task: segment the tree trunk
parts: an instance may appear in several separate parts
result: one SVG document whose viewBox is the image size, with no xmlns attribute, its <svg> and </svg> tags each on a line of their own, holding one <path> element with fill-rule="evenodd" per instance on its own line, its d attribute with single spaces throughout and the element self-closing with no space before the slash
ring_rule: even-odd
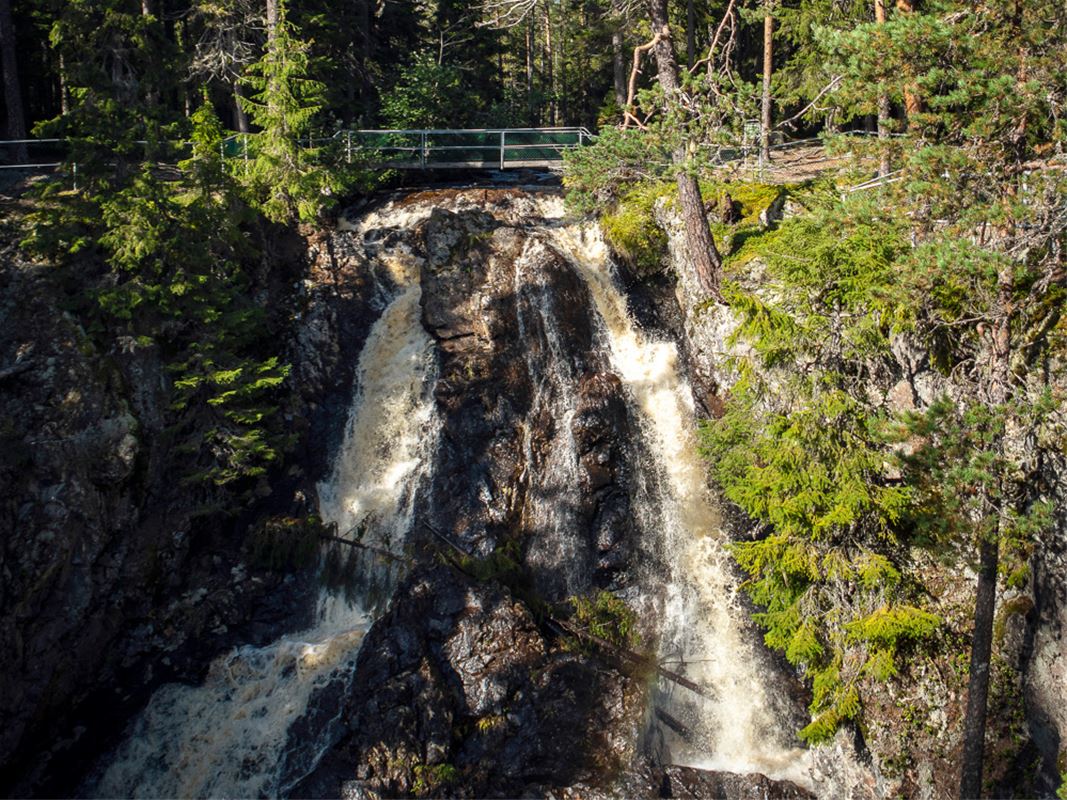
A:
<svg viewBox="0 0 1067 800">
<path fill-rule="evenodd" d="M 990 680 L 990 662 L 994 615 L 998 559 L 998 542 L 982 540 L 980 547 L 980 561 L 975 608 L 975 624 L 970 665 L 967 703 L 964 724 L 964 738 L 963 761 L 960 789 L 961 800 L 972 800 L 981 796 L 988 689 Z"/>
<path fill-rule="evenodd" d="M 279 0 L 266 0 L 266 15 L 267 35 L 268 43 L 273 42 L 277 34 L 277 29 L 279 18 Z"/>
<path fill-rule="evenodd" d="M 883 90 L 879 93 L 878 102 L 878 112 L 877 129 L 880 146 L 879 176 L 884 177 L 890 172 L 891 168 L 888 147 L 890 119 L 890 101 L 887 93 Z M 880 25 L 886 23 L 886 13 L 885 0 L 875 0 L 875 21 Z"/>
<path fill-rule="evenodd" d="M 688 159 L 684 144 L 679 144 L 671 155 L 677 172 L 677 183 L 679 191 L 679 202 L 686 230 L 687 240 L 695 274 L 701 289 L 714 298 L 721 301 L 719 286 L 720 257 L 711 234 L 697 179 L 687 168 Z M 668 105 L 676 103 L 679 90 L 678 69 L 667 16 L 667 0 L 648 0 L 653 32 L 659 36 L 654 47 L 659 81 L 664 91 Z"/>
<path fill-rule="evenodd" d="M 569 123 L 570 117 L 569 92 L 567 61 L 568 48 L 566 23 L 568 16 L 563 8 L 558 18 L 558 45 L 556 49 L 559 54 L 559 108 L 560 120 L 558 124 L 565 125 Z"/>
<path fill-rule="evenodd" d="M 692 70 L 695 62 L 696 45 L 695 43 L 696 17 L 694 0 L 687 0 L 686 6 L 687 16 L 686 43 L 687 47 L 686 58 L 687 68 Z"/>
<path fill-rule="evenodd" d="M 907 116 L 909 127 L 914 127 L 914 117 L 922 111 L 922 103 L 920 98 L 914 85 L 909 84 L 904 87 L 904 99 L 905 111 Z M 915 11 L 915 0 L 896 0 L 896 8 L 898 12 L 907 14 Z"/>
<path fill-rule="evenodd" d="M 525 36 L 525 85 L 527 109 L 527 123 L 531 126 L 536 126 L 538 121 L 534 101 L 534 56 L 535 38 L 534 21 L 532 15 L 526 25 Z"/>
<path fill-rule="evenodd" d="M 960 788 L 961 800 L 981 797 L 988 692 L 990 680 L 990 663 L 996 595 L 999 538 L 1007 524 L 1008 509 L 1003 488 L 998 499 L 998 524 L 995 538 L 991 541 L 983 539 L 979 546 L 979 567 L 975 606 L 975 619 L 969 675 L 967 703 L 964 721 L 964 741 Z M 1010 344 L 1014 281 L 1011 263 L 1003 265 L 998 274 L 997 317 L 993 326 L 993 358 L 988 396 L 991 405 L 1003 407 L 1011 397 Z M 1002 436 L 999 445 L 1002 454 L 1006 445 Z"/>
<path fill-rule="evenodd" d="M 18 72 L 15 32 L 11 10 L 10 0 L 0 0 L 0 55 L 0 62 L 2 66 L 4 85 L 4 96 L 7 120 L 7 129 L 6 134 L 8 139 L 19 140 L 26 138 L 26 128 L 23 104 Z M 16 163 L 27 163 L 27 149 L 25 143 L 14 147 L 13 158 Z"/>
<path fill-rule="evenodd" d="M 622 28 L 612 32 L 613 77 L 614 81 L 614 93 L 617 106 L 624 110 L 627 102 L 627 69 L 624 44 L 624 33 Z"/>
<path fill-rule="evenodd" d="M 61 114 L 64 116 L 69 113 L 69 97 L 67 75 L 64 54 L 60 52 L 58 58 L 58 71 L 60 98 L 60 106 Z"/>
<path fill-rule="evenodd" d="M 374 99 L 374 88 L 370 80 L 369 66 L 373 61 L 375 40 L 372 28 L 372 0 L 359 0 L 358 7 L 361 45 L 358 66 L 361 84 L 360 91 L 363 108 L 363 121 L 365 125 L 369 125 L 374 117 L 375 108 Z"/>
<path fill-rule="evenodd" d="M 555 86 L 555 64 L 552 39 L 551 20 L 549 7 L 546 3 L 544 14 L 544 25 L 545 41 L 544 60 L 547 64 L 547 86 L 549 94 L 549 125 L 554 127 L 557 123 L 557 108 Z"/>
<path fill-rule="evenodd" d="M 765 0 L 764 10 L 763 41 L 763 68 L 761 122 L 760 157 L 761 167 L 770 163 L 770 137 L 772 121 L 772 111 L 771 80 L 773 68 L 773 41 L 774 19 L 772 12 L 771 0 Z"/>
<path fill-rule="evenodd" d="M 247 115 L 242 104 L 241 99 L 244 95 L 243 85 L 238 77 L 234 81 L 233 99 L 234 101 L 234 114 L 233 116 L 235 129 L 240 133 L 246 134 L 250 132 L 250 129 Z"/>
</svg>

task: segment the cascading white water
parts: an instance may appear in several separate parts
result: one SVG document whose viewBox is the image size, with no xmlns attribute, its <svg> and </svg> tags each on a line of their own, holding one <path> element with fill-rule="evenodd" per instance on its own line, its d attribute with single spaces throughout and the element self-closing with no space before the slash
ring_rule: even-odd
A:
<svg viewBox="0 0 1067 800">
<path fill-rule="evenodd" d="M 644 509 L 646 531 L 659 533 L 672 572 L 667 588 L 660 652 L 661 659 L 713 693 L 713 699 L 702 698 L 682 687 L 666 685 L 661 689 L 695 735 L 688 740 L 672 741 L 673 761 L 696 767 L 741 773 L 756 772 L 810 786 L 807 751 L 784 744 L 789 740 L 771 709 L 755 650 L 743 633 L 744 612 L 738 604 L 718 508 L 708 490 L 705 464 L 700 460 L 695 439 L 696 418 L 691 389 L 678 370 L 676 344 L 648 337 L 636 327 L 611 273 L 606 247 L 597 229 L 577 224 L 554 227 L 546 231 L 586 282 L 609 339 L 612 363 L 636 404 L 646 446 L 663 478 L 652 509 Z M 546 208 L 546 217 L 562 215 L 562 207 Z"/>
<path fill-rule="evenodd" d="M 371 621 L 367 609 L 324 591 L 319 598 L 318 621 L 311 629 L 283 637 L 264 647 L 242 646 L 214 661 L 202 686 L 168 685 L 159 688 L 87 793 L 101 797 L 264 797 L 284 795 L 316 763 L 335 736 L 335 718 L 317 722 L 313 741 L 290 747 L 288 730 L 306 711 L 314 693 L 332 681 L 351 681 L 360 642 Z M 360 528 L 363 542 L 399 551 L 412 523 L 415 493 L 432 460 L 438 434 L 431 389 L 437 372 L 433 342 L 421 325 L 417 262 L 405 251 L 376 254 L 388 273 L 393 297 L 370 332 L 359 360 L 356 392 L 345 437 L 332 477 L 319 487 L 323 520 L 336 523 L 341 534 Z"/>
<path fill-rule="evenodd" d="M 664 684 L 662 701 L 694 731 L 690 741 L 672 741 L 674 761 L 704 768 L 760 773 L 808 784 L 806 751 L 791 748 L 771 708 L 754 647 L 746 636 L 716 506 L 706 487 L 705 466 L 696 452 L 694 407 L 690 389 L 678 371 L 676 346 L 639 332 L 614 281 L 603 243 L 595 229 L 562 224 L 559 200 L 534 201 L 548 224 L 528 240 L 515 269 L 515 296 L 521 337 L 540 342 L 543 358 L 528 357 L 535 412 L 552 414 L 557 433 L 536 455 L 527 436 L 526 455 L 531 517 L 541 529 L 529 552 L 568 586 L 581 575 L 582 530 L 576 512 L 580 480 L 572 424 L 576 406 L 578 371 L 566 355 L 573 349 L 559 330 L 557 300 L 543 270 L 544 247 L 558 248 L 586 283 L 603 327 L 598 337 L 625 386 L 642 431 L 642 447 L 655 474 L 631 500 L 642 530 L 661 540 L 669 570 L 660 658 L 715 694 L 707 700 L 683 688 Z M 85 793 L 96 796 L 279 796 L 291 789 L 334 741 L 337 710 L 309 718 L 311 699 L 327 684 L 352 681 L 359 645 L 370 623 L 370 611 L 341 597 L 323 593 L 315 626 L 262 647 L 240 647 L 213 662 L 203 686 L 168 685 L 159 689 Z M 412 525 L 416 492 L 428 473 L 438 438 L 432 387 L 437 374 L 434 348 L 420 321 L 419 262 L 389 230 L 409 229 L 432 212 L 432 202 L 387 207 L 345 227 L 364 241 L 385 307 L 359 358 L 355 395 L 344 442 L 332 475 L 319 488 L 321 515 L 342 533 L 399 554 Z M 299 744 L 290 740 L 290 729 L 300 719 L 309 720 Z"/>
</svg>

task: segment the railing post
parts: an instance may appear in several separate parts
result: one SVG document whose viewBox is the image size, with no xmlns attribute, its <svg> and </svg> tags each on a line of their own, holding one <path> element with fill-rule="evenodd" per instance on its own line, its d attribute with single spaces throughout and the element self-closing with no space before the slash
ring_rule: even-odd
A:
<svg viewBox="0 0 1067 800">
<path fill-rule="evenodd" d="M 500 135 L 500 169 L 503 170 L 505 169 L 505 141 L 506 131 L 501 130 Z"/>
<path fill-rule="evenodd" d="M 426 168 L 427 150 L 427 135 L 425 130 L 420 132 L 420 166 L 424 169 Z"/>
</svg>

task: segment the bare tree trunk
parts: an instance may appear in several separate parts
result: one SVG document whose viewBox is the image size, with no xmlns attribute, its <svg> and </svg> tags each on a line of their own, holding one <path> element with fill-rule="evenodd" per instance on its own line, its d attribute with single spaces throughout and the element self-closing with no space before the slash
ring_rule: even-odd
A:
<svg viewBox="0 0 1067 800">
<path fill-rule="evenodd" d="M 273 42 L 277 34 L 277 28 L 279 17 L 279 0 L 266 0 L 266 16 L 267 34 L 268 42 Z"/>
<path fill-rule="evenodd" d="M 568 51 L 566 20 L 568 16 L 566 9 L 561 8 L 558 25 L 558 45 L 556 50 L 559 54 L 559 78 L 560 90 L 559 94 L 560 120 L 558 124 L 568 125 L 570 114 L 568 72 L 566 65 L 566 55 Z"/>
<path fill-rule="evenodd" d="M 249 133 L 250 129 L 247 115 L 242 104 L 241 99 L 244 95 L 244 89 L 238 77 L 234 82 L 234 113 L 233 117 L 236 130 L 241 133 Z"/>
<path fill-rule="evenodd" d="M 555 126 L 557 122 L 556 84 L 555 77 L 555 56 L 553 50 L 550 9 L 547 3 L 544 10 L 545 60 L 547 64 L 547 83 L 549 94 L 549 126 Z"/>
<path fill-rule="evenodd" d="M 877 129 L 880 148 L 879 176 L 884 177 L 889 173 L 891 168 L 888 147 L 890 119 L 890 101 L 887 93 L 883 90 L 879 93 L 878 102 L 878 114 Z M 886 13 L 885 0 L 875 0 L 875 15 L 876 23 L 880 25 L 886 23 Z"/>
<path fill-rule="evenodd" d="M 773 42 L 774 20 L 772 12 L 772 0 L 765 0 L 764 8 L 763 41 L 763 65 L 762 88 L 761 121 L 760 158 L 761 167 L 770 163 L 770 137 L 772 122 L 772 111 L 771 80 L 773 68 Z"/>
<path fill-rule="evenodd" d="M 527 108 L 527 121 L 530 126 L 535 126 L 538 121 L 535 116 L 534 91 L 534 58 L 535 36 L 534 24 L 532 15 L 526 26 L 525 35 L 525 85 Z"/>
<path fill-rule="evenodd" d="M 26 138 L 26 127 L 23 104 L 18 72 L 15 32 L 11 10 L 10 0 L 0 0 L 0 62 L 2 66 L 4 86 L 4 96 L 7 120 L 7 129 L 6 134 L 8 139 L 19 140 Z M 13 156 L 16 163 L 25 163 L 27 159 L 27 149 L 25 144 L 15 145 Z"/>
<path fill-rule="evenodd" d="M 625 109 L 627 102 L 626 62 L 624 48 L 624 30 L 620 28 L 612 32 L 613 75 L 615 100 L 620 109 Z"/>
<path fill-rule="evenodd" d="M 151 108 L 160 104 L 160 92 L 158 86 L 149 85 L 145 93 L 145 100 Z M 150 18 L 155 16 L 155 9 L 153 0 L 141 0 L 141 13 L 143 18 Z"/>
<path fill-rule="evenodd" d="M 373 61 L 374 35 L 372 28 L 372 12 L 371 7 L 373 0 L 358 0 L 360 36 L 361 44 L 358 65 L 360 76 L 361 86 L 360 90 L 363 108 L 364 123 L 369 124 L 374 115 L 373 88 L 369 79 L 368 65 Z"/>
<path fill-rule="evenodd" d="M 995 602 L 998 559 L 998 545 L 996 541 L 982 540 L 980 547 L 980 560 L 975 608 L 975 625 L 972 643 L 967 702 L 964 724 L 964 738 L 963 761 L 960 788 L 961 800 L 972 800 L 981 796 L 988 689 L 990 680 L 990 662 Z"/>
<path fill-rule="evenodd" d="M 720 257 L 711 234 L 697 179 L 687 168 L 687 155 L 684 144 L 679 144 L 671 156 L 677 170 L 677 183 L 679 190 L 679 200 L 687 237 L 693 268 L 701 289 L 714 298 L 721 301 L 719 286 Z M 679 90 L 678 69 L 667 16 L 667 0 L 648 0 L 653 32 L 656 36 L 654 47 L 659 81 L 665 93 L 667 103 L 676 103 Z"/>
<path fill-rule="evenodd" d="M 64 55 L 60 51 L 58 59 L 58 72 L 60 95 L 60 106 L 61 114 L 65 115 L 69 113 L 69 95 L 66 68 Z"/>
<path fill-rule="evenodd" d="M 960 797 L 964 800 L 981 797 L 988 693 L 990 681 L 990 666 L 997 582 L 999 537 L 1006 530 L 1008 510 L 1004 490 L 998 499 L 998 524 L 994 539 L 981 541 L 979 547 L 979 566 L 975 606 L 975 622 L 972 645 L 966 710 L 964 720 L 964 739 L 960 789 Z M 997 317 L 993 327 L 993 358 L 989 399 L 993 405 L 1002 406 L 1010 400 L 1011 360 L 1010 338 L 1014 288 L 1013 269 L 1010 263 L 1001 268 L 998 275 Z M 1005 445 L 1002 437 L 998 446 L 1003 453 Z"/>
<path fill-rule="evenodd" d="M 907 116 L 909 127 L 914 127 L 914 117 L 922 111 L 922 102 L 915 86 L 910 84 L 904 87 L 904 99 L 905 111 Z M 916 0 L 896 0 L 896 7 L 897 11 L 906 14 L 915 12 Z"/>
</svg>

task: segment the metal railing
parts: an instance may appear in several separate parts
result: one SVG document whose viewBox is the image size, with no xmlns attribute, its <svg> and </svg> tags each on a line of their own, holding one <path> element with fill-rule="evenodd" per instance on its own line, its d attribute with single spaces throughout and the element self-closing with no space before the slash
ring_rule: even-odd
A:
<svg viewBox="0 0 1067 800">
<path fill-rule="evenodd" d="M 17 153 L 20 148 L 26 150 L 26 158 L 33 162 L 31 149 L 37 150 L 40 159 L 48 159 L 44 161 L 39 160 L 34 163 L 6 163 L 0 158 L 0 169 L 19 169 L 28 170 L 51 169 L 59 166 L 64 162 L 60 160 L 52 160 L 61 156 L 60 151 L 65 150 L 66 141 L 58 138 L 49 138 L 47 139 L 28 139 L 6 140 L 0 141 L 0 154 L 10 150 Z"/>
<path fill-rule="evenodd" d="M 359 164 L 370 168 L 413 169 L 472 168 L 501 170 L 522 167 L 550 167 L 561 163 L 565 151 L 590 143 L 595 137 L 586 127 L 554 127 L 548 128 L 427 129 L 365 129 L 341 130 L 331 136 L 306 139 L 307 147 L 319 150 L 325 162 Z M 221 150 L 223 157 L 248 159 L 254 150 L 256 134 L 234 134 L 222 142 Z"/>
</svg>

